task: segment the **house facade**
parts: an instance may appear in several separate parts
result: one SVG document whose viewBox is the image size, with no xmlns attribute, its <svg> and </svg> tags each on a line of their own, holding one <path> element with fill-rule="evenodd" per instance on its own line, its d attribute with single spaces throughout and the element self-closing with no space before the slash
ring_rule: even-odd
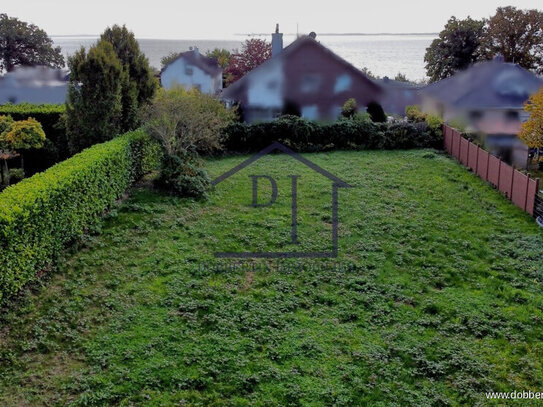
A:
<svg viewBox="0 0 543 407">
<path fill-rule="evenodd" d="M 195 88 L 203 93 L 215 95 L 219 94 L 222 88 L 222 70 L 215 59 L 208 58 L 201 54 L 196 46 L 187 52 L 182 53 L 172 62 L 162 69 L 160 73 L 160 81 L 163 88 L 170 89 L 176 86 L 182 86 L 187 90 Z"/>
<path fill-rule="evenodd" d="M 12 103 L 13 104 L 25 103 L 42 104 L 46 103 L 51 104 L 64 104 L 66 100 L 69 78 L 68 72 L 63 70 L 44 66 L 34 66 L 30 67 L 20 66 L 0 77 L 0 104 Z"/>
<path fill-rule="evenodd" d="M 515 64 L 503 62 L 503 58 L 498 57 L 491 61 L 480 62 L 465 70 L 458 73 L 453 76 L 420 89 L 421 106 L 423 111 L 442 115 L 445 121 L 456 121 L 466 124 L 468 130 L 479 134 L 486 148 L 494 155 L 500 157 L 505 161 L 520 168 L 525 168 L 527 164 L 529 149 L 517 138 L 522 122 L 527 119 L 527 115 L 524 111 L 524 104 L 530 96 L 539 90 L 543 85 L 543 80 L 531 72 Z"/>
<path fill-rule="evenodd" d="M 271 120 L 283 113 L 296 111 L 303 117 L 313 120 L 334 120 L 339 116 L 343 104 L 350 98 L 355 98 L 359 106 L 365 106 L 370 102 L 379 101 L 382 94 L 381 88 L 363 73 L 318 42 L 314 33 L 299 38 L 283 50 L 282 43 L 282 35 L 276 28 L 276 33 L 272 34 L 272 57 L 224 90 L 221 98 L 229 103 L 238 103 L 242 110 L 245 121 L 252 122 Z"/>
</svg>

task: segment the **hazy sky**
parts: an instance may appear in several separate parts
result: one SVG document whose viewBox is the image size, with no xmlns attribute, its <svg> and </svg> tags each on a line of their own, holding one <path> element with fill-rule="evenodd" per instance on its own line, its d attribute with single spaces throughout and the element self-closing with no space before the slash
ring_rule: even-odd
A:
<svg viewBox="0 0 543 407">
<path fill-rule="evenodd" d="M 325 1 L 269 0 L 265 1 L 235 0 L 212 1 L 206 0 L 148 0 L 144 1 L 92 0 L 85 1 L 73 0 L 2 0 L 0 11 L 25 21 L 32 22 L 44 29 L 51 35 L 98 34 L 107 26 L 114 24 L 125 24 L 140 38 L 185 39 L 227 39 L 235 33 L 272 32 L 276 23 L 280 23 L 281 32 L 294 33 L 298 22 L 300 32 L 360 32 L 367 33 L 390 32 L 398 33 L 415 32 L 439 32 L 450 16 L 479 18 L 491 16 L 498 6 L 512 5 L 521 8 L 543 8 L 541 0 L 512 1 L 508 2 L 488 0 L 460 0 L 439 2 L 435 0 L 389 0 L 383 1 L 329 0 Z"/>
</svg>

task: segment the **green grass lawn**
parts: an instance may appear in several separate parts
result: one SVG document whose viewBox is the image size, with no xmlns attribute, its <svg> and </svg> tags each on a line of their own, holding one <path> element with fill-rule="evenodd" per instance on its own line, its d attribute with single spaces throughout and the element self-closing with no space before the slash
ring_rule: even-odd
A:
<svg viewBox="0 0 543 407">
<path fill-rule="evenodd" d="M 331 187 L 329 181 L 286 156 L 268 156 L 218 185 L 205 203 L 169 197 L 143 186 L 132 189 L 130 197 L 113 208 L 99 228 L 85 238 L 82 246 L 63 256 L 57 271 L 49 273 L 1 312 L 0 324 L 0 406 L 36 405 L 273 406 L 446 406 L 507 405 L 484 399 L 485 391 L 543 391 L 543 234 L 532 219 L 483 182 L 443 154 L 427 151 L 338 152 L 304 155 L 354 187 L 339 190 L 339 254 L 337 259 L 215 260 L 216 251 L 325 251 L 331 248 Z M 251 175 L 268 174 L 278 181 L 277 203 L 267 208 L 252 208 Z M 290 174 L 299 175 L 298 245 L 290 241 Z M 242 161 L 245 156 L 209 161 L 208 170 L 215 177 Z M 260 202 L 267 200 L 268 184 L 262 180 Z"/>
</svg>

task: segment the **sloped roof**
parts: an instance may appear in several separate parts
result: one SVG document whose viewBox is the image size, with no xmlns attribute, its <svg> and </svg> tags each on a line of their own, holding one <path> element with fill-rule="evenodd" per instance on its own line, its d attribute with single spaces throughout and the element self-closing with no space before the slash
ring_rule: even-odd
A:
<svg viewBox="0 0 543 407">
<path fill-rule="evenodd" d="M 376 92 L 380 92 L 381 90 L 380 86 L 367 77 L 364 73 L 314 39 L 308 36 L 304 36 L 297 39 L 285 48 L 276 56 L 269 59 L 223 90 L 222 97 L 226 99 L 235 99 L 238 93 L 244 89 L 250 77 L 256 73 L 254 72 L 266 68 L 270 65 L 279 61 L 286 60 L 297 51 L 304 46 L 308 45 L 318 48 L 331 58 L 344 66 L 346 70 L 350 71 L 356 76 L 367 82 L 369 87 L 373 87 Z"/>
<path fill-rule="evenodd" d="M 498 60 L 492 60 L 478 63 L 463 71 L 459 72 L 453 76 L 427 86 L 420 90 L 421 95 L 434 98 L 443 103 L 459 108 L 471 108 L 475 109 L 488 108 L 500 109 L 515 108 L 521 108 L 530 95 L 538 91 L 543 85 L 543 79 L 529 71 L 515 64 L 502 62 Z"/>
<path fill-rule="evenodd" d="M 200 52 L 191 50 L 184 52 L 180 53 L 177 58 L 169 63 L 169 64 L 162 68 L 161 73 L 171 64 L 176 61 L 182 58 L 184 59 L 193 65 L 201 69 L 212 76 L 214 76 L 222 72 L 222 70 L 218 64 L 217 60 L 213 58 L 209 58 L 201 54 Z"/>
</svg>

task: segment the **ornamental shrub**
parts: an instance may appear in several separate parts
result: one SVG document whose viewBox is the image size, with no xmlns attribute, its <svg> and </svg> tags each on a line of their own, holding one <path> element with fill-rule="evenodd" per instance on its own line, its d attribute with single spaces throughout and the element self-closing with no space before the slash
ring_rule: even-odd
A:
<svg viewBox="0 0 543 407">
<path fill-rule="evenodd" d="M 25 172 L 27 176 L 45 170 L 55 164 L 66 159 L 70 156 L 68 149 L 68 143 L 66 135 L 65 120 L 64 114 L 66 110 L 64 105 L 40 104 L 20 103 L 22 104 L 7 104 L 0 106 L 0 115 L 10 115 L 15 121 L 25 120 L 30 117 L 37 120 L 41 124 L 47 138 L 44 147 L 40 149 L 31 149 L 23 151 L 25 159 Z"/>
<path fill-rule="evenodd" d="M 0 193 L 0 303 L 10 295 L 16 293 L 25 284 L 33 279 L 38 271 L 46 269 L 52 264 L 63 247 L 78 238 L 90 227 L 98 221 L 105 210 L 140 176 L 156 167 L 159 161 L 156 144 L 141 129 L 113 139 L 108 142 L 96 145 L 52 167 L 46 171 L 24 180 Z"/>
</svg>

